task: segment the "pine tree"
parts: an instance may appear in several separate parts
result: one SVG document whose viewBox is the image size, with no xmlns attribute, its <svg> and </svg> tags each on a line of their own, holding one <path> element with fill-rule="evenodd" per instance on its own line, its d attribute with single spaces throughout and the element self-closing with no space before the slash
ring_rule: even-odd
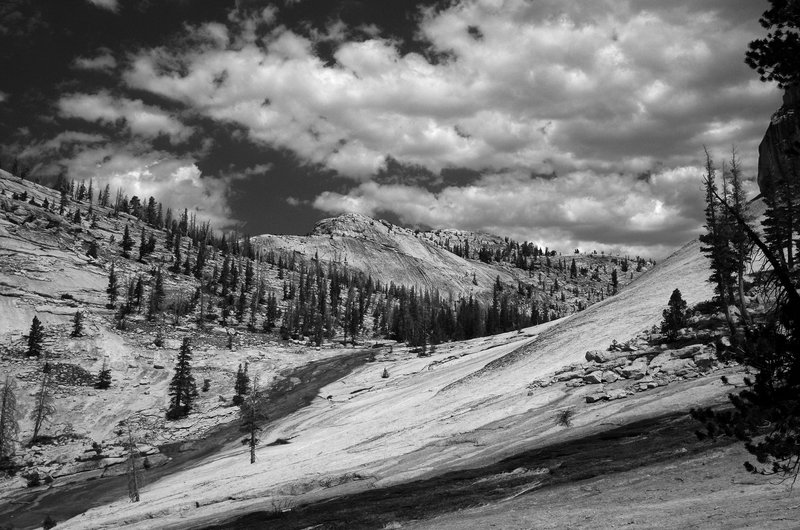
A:
<svg viewBox="0 0 800 530">
<path fill-rule="evenodd" d="M 73 328 L 70 336 L 74 338 L 83 336 L 83 311 L 76 311 L 73 320 Z"/>
<path fill-rule="evenodd" d="M 617 270 L 615 267 L 612 271 L 612 275 L 611 279 L 613 294 L 616 294 L 618 290 L 618 281 Z"/>
<path fill-rule="evenodd" d="M 198 246 L 198 250 L 196 260 L 194 267 L 192 271 L 196 279 L 201 279 L 206 260 L 206 246 L 204 242 L 201 242 Z"/>
<path fill-rule="evenodd" d="M 570 277 L 573 278 L 577 278 L 577 268 L 575 260 L 574 261 L 574 257 L 571 262 L 570 271 Z"/>
<path fill-rule="evenodd" d="M 144 227 L 142 227 L 140 236 L 139 255 L 139 261 L 144 261 L 144 258 L 147 254 L 147 242 L 146 233 Z"/>
<path fill-rule="evenodd" d="M 2 392 L 0 392 L 0 472 L 9 466 L 10 457 L 14 454 L 19 428 L 17 417 L 18 413 L 15 392 L 15 383 L 10 375 L 6 375 Z"/>
<path fill-rule="evenodd" d="M 126 224 L 122 239 L 120 244 L 122 249 L 122 255 L 126 258 L 130 258 L 130 252 L 134 245 L 133 241 L 130 235 L 129 226 Z"/>
<path fill-rule="evenodd" d="M 106 359 L 104 359 L 102 367 L 98 373 L 97 380 L 95 384 L 95 388 L 100 389 L 106 389 L 110 387 L 112 381 L 111 370 L 107 367 L 107 363 Z"/>
<path fill-rule="evenodd" d="M 92 240 L 89 244 L 89 248 L 86 254 L 89 257 L 95 258 L 95 260 L 98 256 L 98 246 L 96 240 Z"/>
<path fill-rule="evenodd" d="M 257 378 L 255 378 L 251 387 L 244 397 L 240 405 L 241 431 L 249 434 L 242 442 L 248 445 L 250 450 L 250 464 L 256 463 L 256 455 L 255 450 L 259 441 L 257 437 L 258 433 L 261 429 L 259 425 L 268 419 L 262 397 L 259 392 L 259 387 Z"/>
<path fill-rule="evenodd" d="M 706 207 L 705 211 L 706 223 L 706 233 L 699 236 L 699 241 L 706 246 L 700 248 L 709 258 L 712 274 L 708 281 L 714 282 L 717 302 L 724 313 L 730 329 L 731 337 L 735 336 L 735 328 L 729 310 L 729 295 L 732 291 L 733 282 L 732 277 L 735 266 L 732 253 L 728 245 L 729 227 L 722 215 L 718 198 L 718 190 L 715 180 L 715 171 L 712 159 L 706 150 L 706 173 L 704 177 L 704 183 L 706 194 Z"/>
<path fill-rule="evenodd" d="M 167 419 L 174 420 L 179 419 L 186 416 L 190 413 L 194 399 L 198 396 L 195 380 L 191 373 L 191 364 L 192 355 L 189 338 L 185 337 L 182 344 L 175 369 L 175 373 L 169 385 L 170 404 L 167 414 Z"/>
<path fill-rule="evenodd" d="M 663 311 L 663 320 L 661 326 L 661 330 L 669 341 L 673 341 L 677 339 L 679 330 L 687 326 L 687 316 L 686 314 L 687 304 L 683 299 L 679 289 L 675 289 L 671 295 L 668 304 L 668 308 Z"/>
<path fill-rule="evenodd" d="M 42 379 L 39 389 L 35 395 L 34 402 L 34 406 L 30 414 L 30 418 L 33 422 L 33 435 L 30 444 L 33 445 L 38 439 L 41 428 L 45 422 L 49 421 L 56 411 L 54 403 L 51 376 L 49 367 L 46 363 L 42 373 Z"/>
<path fill-rule="evenodd" d="M 34 316 L 28 337 L 27 355 L 39 357 L 41 354 L 43 349 L 44 329 L 40 321 L 37 316 Z"/>
<path fill-rule="evenodd" d="M 156 270 L 153 288 L 151 290 L 147 311 L 147 319 L 151 321 L 155 320 L 156 315 L 161 311 L 166 295 L 165 295 L 163 275 L 161 268 L 159 266 Z"/>
<path fill-rule="evenodd" d="M 114 308 L 118 295 L 118 281 L 117 276 L 115 270 L 115 264 L 116 263 L 112 262 L 110 267 L 108 281 L 108 285 L 106 291 L 108 295 L 109 299 L 109 303 L 106 308 L 112 309 Z"/>
<path fill-rule="evenodd" d="M 250 389 L 250 379 L 248 373 L 248 363 L 245 363 L 243 369 L 241 364 L 239 365 L 234 385 L 235 395 L 233 399 L 234 405 L 240 405 L 244 398 L 248 393 Z"/>
</svg>

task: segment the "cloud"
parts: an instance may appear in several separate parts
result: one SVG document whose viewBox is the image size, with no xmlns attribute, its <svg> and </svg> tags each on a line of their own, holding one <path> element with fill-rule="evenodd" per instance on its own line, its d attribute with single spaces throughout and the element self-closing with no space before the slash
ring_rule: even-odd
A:
<svg viewBox="0 0 800 530">
<path fill-rule="evenodd" d="M 100 8 L 106 9 L 110 11 L 117 12 L 119 7 L 118 0 L 86 0 L 91 4 L 96 6 Z"/>
<path fill-rule="evenodd" d="M 89 147 L 62 161 L 72 179 L 88 181 L 93 178 L 96 188 L 101 188 L 108 184 L 112 191 L 119 189 L 130 196 L 148 197 L 153 196 L 167 207 L 175 209 L 187 207 L 196 213 L 199 220 L 209 220 L 214 227 L 221 229 L 231 228 L 237 224 L 228 202 L 228 195 L 231 182 L 240 177 L 236 175 L 214 178 L 204 176 L 197 165 L 197 161 L 192 156 L 178 157 L 166 152 L 152 150 L 141 144 L 114 144 Z"/>
<path fill-rule="evenodd" d="M 128 127 L 133 134 L 149 138 L 155 138 L 162 135 L 167 135 L 172 143 L 179 143 L 188 139 L 194 132 L 193 128 L 187 126 L 159 108 L 147 105 L 140 100 L 133 100 L 125 98 L 115 98 L 106 92 L 102 91 L 97 94 L 72 94 L 61 98 L 58 103 L 59 112 L 62 117 L 76 118 L 91 122 L 100 122 L 109 125 L 113 125 L 121 121 Z"/>
<path fill-rule="evenodd" d="M 116 60 L 108 49 L 101 49 L 99 54 L 94 57 L 79 57 L 75 59 L 74 64 L 76 68 L 87 70 L 113 70 L 117 65 Z"/>
<path fill-rule="evenodd" d="M 362 183 L 347 193 L 323 192 L 312 202 L 315 208 L 330 214 L 356 212 L 371 216 L 392 213 L 405 223 L 440 228 L 456 227 L 512 236 L 516 239 L 532 241 L 565 251 L 575 247 L 622 251 L 659 257 L 696 236 L 702 223 L 703 199 L 699 169 L 691 167 L 681 167 L 662 171 L 645 178 L 627 174 L 598 175 L 591 171 L 580 171 L 557 177 L 534 177 L 516 172 L 487 175 L 469 186 L 449 186 L 437 193 L 415 186 L 369 182 Z"/>
<path fill-rule="evenodd" d="M 5 102 L 8 98 L 9 96 L 7 93 L 0 91 L 0 103 L 1 103 Z"/>
<path fill-rule="evenodd" d="M 321 165 L 358 180 L 367 180 L 386 165 L 387 157 L 437 172 L 454 166 L 489 172 L 504 169 L 564 172 L 582 170 L 605 172 L 639 171 L 661 165 L 676 167 L 697 162 L 699 146 L 721 147 L 738 142 L 745 167 L 754 167 L 755 136 L 777 101 L 777 92 L 755 79 L 742 60 L 742 49 L 757 33 L 759 8 L 746 12 L 709 0 L 685 6 L 633 1 L 578 3 L 474 0 L 454 3 L 445 9 L 424 11 L 417 32 L 432 52 L 446 54 L 447 59 L 434 64 L 417 52 L 401 53 L 399 43 L 377 35 L 350 41 L 339 20 L 322 32 L 310 30 L 308 35 L 279 26 L 270 29 L 262 42 L 243 40 L 231 48 L 221 41 L 197 48 L 155 48 L 139 53 L 123 77 L 130 86 L 178 100 L 219 121 L 231 121 L 246 128 L 252 141 L 290 150 L 306 162 Z M 314 54 L 318 40 L 335 41 L 334 66 Z M 210 33 L 205 24 L 193 29 L 194 36 Z M 250 23 L 255 24 L 266 24 L 260 13 Z"/>
</svg>

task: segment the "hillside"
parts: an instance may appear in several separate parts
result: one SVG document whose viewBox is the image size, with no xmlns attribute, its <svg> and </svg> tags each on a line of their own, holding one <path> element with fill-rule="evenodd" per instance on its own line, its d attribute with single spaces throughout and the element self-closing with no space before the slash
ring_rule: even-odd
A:
<svg viewBox="0 0 800 530">
<path fill-rule="evenodd" d="M 257 464 L 248 464 L 244 449 L 233 445 L 189 471 L 166 478 L 145 488 L 146 503 L 119 502 L 91 511 L 65 524 L 66 529 L 88 526 L 146 528 L 153 516 L 166 528 L 183 528 L 224 521 L 243 512 L 296 506 L 355 492 L 405 483 L 454 470 L 486 465 L 519 452 L 603 432 L 606 424 L 620 425 L 695 406 L 723 401 L 728 390 L 718 379 L 722 373 L 735 382 L 737 369 L 718 365 L 706 344 L 713 341 L 717 331 L 685 335 L 687 346 L 674 351 L 648 340 L 650 324 L 657 321 L 668 293 L 677 286 L 691 303 L 709 297 L 704 260 L 694 243 L 687 245 L 606 303 L 558 322 L 515 333 L 440 346 L 430 358 L 419 358 L 398 347 L 377 357 L 377 365 L 370 364 L 321 390 L 319 399 L 306 408 L 271 425 L 264 438 L 291 442 L 259 447 Z M 599 361 L 585 350 L 603 350 L 613 340 L 632 340 L 624 353 L 609 353 L 614 359 Z M 572 426 L 566 429 L 553 421 L 557 411 L 573 410 Z M 385 367 L 390 377 L 380 378 Z"/>
<path fill-rule="evenodd" d="M 484 299 L 474 331 L 482 335 L 489 304 L 501 276 L 502 297 L 520 311 L 516 326 L 525 326 L 537 304 L 543 320 L 569 313 L 607 296 L 613 257 L 577 254 L 575 260 L 587 272 L 570 279 L 565 257 L 555 255 L 528 257 L 529 271 L 510 265 L 500 253 L 509 243 L 500 237 L 446 230 L 450 242 L 431 233 L 419 233 L 359 216 L 343 216 L 321 222 L 310 237 L 264 236 L 260 245 L 229 235 L 227 242 L 209 234 L 191 216 L 162 212 L 159 204 L 119 193 L 116 201 L 79 193 L 75 184 L 60 191 L 0 172 L 0 370 L 14 385 L 20 429 L 14 462 L 20 469 L 14 478 L 0 481 L 3 496 L 19 496 L 123 473 L 128 432 L 133 431 L 148 466 L 169 468 L 176 456 L 168 447 L 198 440 L 235 419 L 239 410 L 232 405 L 234 381 L 239 366 L 246 363 L 265 388 L 281 392 L 301 392 L 301 383 L 310 385 L 348 372 L 374 342 L 391 349 L 407 294 L 392 292 L 389 285 L 441 292 L 444 309 L 451 293 Z M 181 343 L 187 337 L 191 342 L 199 395 L 191 417 L 172 423 L 163 416 L 169 404 L 168 387 Z M 53 373 L 52 390 L 56 412 L 43 426 L 40 440 L 32 444 L 34 398 L 46 369 Z M 465 259 L 446 249 L 455 239 L 490 246 L 502 262 L 484 263 L 476 259 Z M 34 316 L 44 327 L 43 356 L 26 357 L 27 338 Z M 94 388 L 102 368 L 110 369 L 111 387 L 105 390 Z M 430 333 L 427 309 L 407 317 Z M 393 351 L 410 358 L 419 353 L 418 344 L 410 350 L 398 344 Z M 323 378 L 313 363 L 338 363 Z M 73 337 L 74 318 L 81 315 L 83 331 Z M 0 514 L 18 512 L 13 505 L 0 505 Z M 127 251 L 120 245 L 128 231 L 132 247 Z M 631 276 L 620 275 L 620 286 L 642 271 L 631 271 Z M 355 335 L 346 320 L 356 314 Z M 295 376 L 311 366 L 309 380 Z M 115 276 L 114 300 L 109 292 L 111 276 Z M 163 298 L 156 297 L 158 282 L 163 282 Z M 334 303 L 333 283 L 338 283 L 339 297 Z M 384 285 L 370 287 L 368 275 Z M 422 339 L 435 345 L 433 333 Z M 460 347 L 438 345 L 443 352 Z M 342 346 L 345 332 L 352 347 Z M 477 352 L 482 341 L 467 346 Z M 597 270 L 597 279 L 590 278 L 588 270 Z M 319 298 L 326 300 L 320 314 Z M 420 363 L 436 361 L 421 356 Z"/>
<path fill-rule="evenodd" d="M 620 288 L 652 267 L 652 263 L 641 259 L 641 267 L 632 257 L 608 256 L 594 253 L 558 254 L 553 250 L 537 248 L 539 255 L 523 254 L 520 245 L 498 236 L 458 230 L 439 230 L 427 232 L 400 227 L 384 221 L 353 213 L 319 221 L 308 236 L 264 235 L 253 238 L 255 245 L 268 251 L 292 254 L 307 260 L 317 258 L 322 261 L 340 263 L 365 274 L 384 285 L 392 283 L 440 292 L 443 296 L 455 298 L 473 296 L 485 303 L 491 302 L 496 279 L 512 289 L 530 287 L 534 299 L 556 317 L 572 314 L 611 294 L 610 288 L 614 269 L 618 269 L 618 284 Z M 485 262 L 477 258 L 481 248 L 493 257 Z M 579 273 L 571 277 L 570 267 L 573 262 Z"/>
</svg>

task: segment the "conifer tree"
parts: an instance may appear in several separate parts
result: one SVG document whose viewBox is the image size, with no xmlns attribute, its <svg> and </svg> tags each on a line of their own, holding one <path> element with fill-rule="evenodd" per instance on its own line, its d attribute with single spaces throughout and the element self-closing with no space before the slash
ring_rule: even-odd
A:
<svg viewBox="0 0 800 530">
<path fill-rule="evenodd" d="M 248 363 L 245 361 L 244 369 L 240 363 L 239 365 L 234 385 L 235 395 L 233 399 L 234 404 L 239 405 L 243 400 L 245 396 L 249 393 L 250 387 L 250 379 L 248 373 Z"/>
<path fill-rule="evenodd" d="M 115 270 L 115 263 L 112 261 L 109 272 L 108 285 L 106 291 L 108 295 L 109 299 L 109 303 L 106 308 L 112 309 L 114 308 L 118 295 L 118 279 Z"/>
<path fill-rule="evenodd" d="M 257 435 L 261 429 L 260 424 L 268 419 L 262 397 L 259 392 L 258 378 L 255 378 L 251 387 L 244 397 L 240 405 L 241 430 L 249 435 L 242 442 L 249 446 L 250 454 L 250 464 L 256 463 L 256 454 L 255 449 L 259 442 Z"/>
<path fill-rule="evenodd" d="M 699 236 L 700 242 L 706 245 L 700 249 L 709 257 L 712 274 L 709 279 L 715 286 L 716 298 L 720 307 L 724 313 L 730 329 L 731 336 L 735 336 L 735 328 L 729 310 L 729 295 L 732 291 L 732 276 L 735 266 L 732 253 L 728 245 L 729 227 L 724 221 L 720 211 L 720 204 L 718 198 L 718 190 L 715 180 L 715 169 L 710 155 L 706 150 L 706 173 L 704 177 L 704 183 L 706 194 L 706 207 L 705 211 L 706 223 L 706 233 Z"/>
<path fill-rule="evenodd" d="M 17 416 L 18 414 L 15 392 L 15 382 L 10 375 L 6 375 L 2 391 L 0 394 L 0 472 L 8 467 L 10 458 L 14 454 L 19 428 Z"/>
<path fill-rule="evenodd" d="M 663 320 L 661 326 L 661 331 L 665 334 L 667 339 L 671 341 L 676 340 L 680 329 L 686 327 L 687 323 L 687 316 L 686 314 L 687 304 L 683 299 L 679 289 L 675 289 L 671 295 L 668 303 L 668 307 L 662 312 Z"/>
<path fill-rule="evenodd" d="M 107 361 L 108 360 L 104 359 L 103 364 L 97 376 L 97 380 L 95 383 L 95 388 L 100 389 L 106 389 L 110 387 L 112 381 L 111 370 L 107 366 Z"/>
<path fill-rule="evenodd" d="M 160 267 L 156 269 L 153 287 L 151 290 L 150 297 L 148 303 L 147 318 L 149 321 L 153 321 L 159 311 L 161 311 L 165 298 L 163 274 Z"/>
<path fill-rule="evenodd" d="M 72 337 L 83 337 L 83 311 L 76 311 L 73 320 L 73 328 L 70 335 Z"/>
<path fill-rule="evenodd" d="M 92 240 L 89 244 L 89 248 L 87 251 L 86 255 L 89 257 L 95 258 L 95 260 L 98 256 L 98 246 L 96 240 Z"/>
<path fill-rule="evenodd" d="M 40 321 L 37 316 L 34 316 L 29 333 L 28 338 L 27 355 L 39 357 L 41 354 L 43 349 L 44 329 Z"/>
<path fill-rule="evenodd" d="M 129 226 L 126 224 L 121 242 L 122 254 L 125 258 L 130 258 L 130 252 L 134 245 L 133 241 L 130 235 Z"/>
<path fill-rule="evenodd" d="M 182 344 L 175 369 L 175 373 L 169 385 L 170 405 L 167 412 L 167 419 L 174 420 L 179 419 L 186 416 L 190 413 L 194 399 L 198 396 L 195 380 L 191 372 L 191 364 L 192 355 L 189 338 L 185 337 Z"/>
<path fill-rule="evenodd" d="M 30 442 L 31 445 L 35 444 L 38 439 L 41 428 L 45 422 L 49 421 L 56 411 L 54 403 L 51 376 L 49 367 L 46 363 L 42 371 L 42 378 L 40 386 L 34 398 L 34 406 L 30 414 L 30 418 L 33 422 L 33 435 Z"/>
</svg>

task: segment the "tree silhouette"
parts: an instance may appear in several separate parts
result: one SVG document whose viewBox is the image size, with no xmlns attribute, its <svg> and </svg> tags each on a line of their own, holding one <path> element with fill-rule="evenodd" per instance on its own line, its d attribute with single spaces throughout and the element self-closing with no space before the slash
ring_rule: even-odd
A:
<svg viewBox="0 0 800 530">
<path fill-rule="evenodd" d="M 30 442 L 31 446 L 37 441 L 41 427 L 54 415 L 56 411 L 53 397 L 51 376 L 49 366 L 45 364 L 42 374 L 42 379 L 39 389 L 35 395 L 34 402 L 34 406 L 30 414 L 30 418 L 33 422 L 33 435 Z"/>
<path fill-rule="evenodd" d="M 175 373 L 169 385 L 169 394 L 171 397 L 170 405 L 167 412 L 167 419 L 174 420 L 187 416 L 191 410 L 193 401 L 198 395 L 195 380 L 191 372 L 191 364 L 192 355 L 189 338 L 185 337 L 182 344 L 175 369 Z"/>
<path fill-rule="evenodd" d="M 767 37 L 750 42 L 745 57 L 746 64 L 756 70 L 762 82 L 776 81 L 781 89 L 797 84 L 800 79 L 800 35 L 797 31 L 800 27 L 800 3 L 796 0 L 770 0 L 771 7 L 763 13 L 759 21 L 762 27 L 768 30 Z"/>
<path fill-rule="evenodd" d="M 667 309 L 662 312 L 663 320 L 661 326 L 661 331 L 665 334 L 667 339 L 671 341 L 676 340 L 680 329 L 686 327 L 687 323 L 687 318 L 686 314 L 687 304 L 683 299 L 679 289 L 675 289 L 672 293 L 669 300 Z"/>
<path fill-rule="evenodd" d="M 44 329 L 40 321 L 37 316 L 34 316 L 28 337 L 27 355 L 39 357 L 41 355 L 43 347 Z"/>
<path fill-rule="evenodd" d="M 15 387 L 14 380 L 7 374 L 0 397 L 0 472 L 8 466 L 8 461 L 14 453 L 19 427 L 17 419 L 18 410 L 14 391 Z"/>
<path fill-rule="evenodd" d="M 83 311 L 76 311 L 73 320 L 73 328 L 71 332 L 70 336 L 74 338 L 83 336 Z"/>
</svg>

